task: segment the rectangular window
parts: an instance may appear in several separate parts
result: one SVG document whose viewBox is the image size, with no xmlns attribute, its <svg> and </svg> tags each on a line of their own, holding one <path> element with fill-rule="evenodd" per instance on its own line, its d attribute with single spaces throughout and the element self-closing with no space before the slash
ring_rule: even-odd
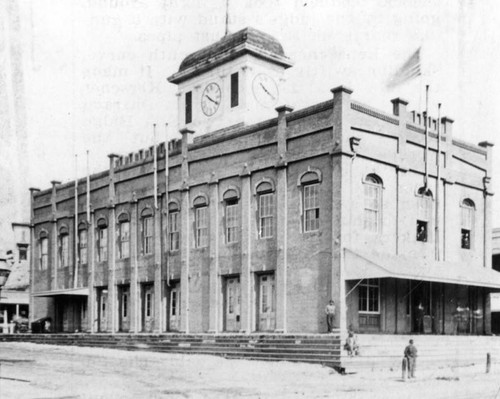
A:
<svg viewBox="0 0 500 399">
<path fill-rule="evenodd" d="M 130 254 L 130 222 L 121 222 L 119 225 L 119 258 L 122 259 L 129 258 Z"/>
<path fill-rule="evenodd" d="M 416 240 L 419 241 L 423 242 L 427 242 L 427 235 L 428 223 L 425 221 L 417 220 L 417 225 Z"/>
<path fill-rule="evenodd" d="M 379 192 L 379 187 L 374 185 L 368 184 L 364 184 L 364 192 L 365 196 L 364 205 L 364 229 L 371 232 L 379 232 L 379 211 L 380 207 L 379 200 L 380 197 Z"/>
<path fill-rule="evenodd" d="M 235 107 L 239 105 L 239 85 L 238 72 L 231 74 L 231 108 Z"/>
<path fill-rule="evenodd" d="M 128 298 L 129 294 L 128 291 L 124 291 L 122 294 L 122 316 L 123 318 L 127 318 L 128 316 Z"/>
<path fill-rule="evenodd" d="M 359 311 L 367 313 L 379 313 L 379 279 L 365 279 L 359 286 Z"/>
<path fill-rule="evenodd" d="M 260 238 L 267 238 L 272 237 L 274 233 L 273 229 L 274 207 L 274 193 L 269 193 L 267 194 L 261 194 L 259 197 L 259 234 Z"/>
<path fill-rule="evenodd" d="M 60 236 L 59 240 L 59 265 L 60 267 L 64 267 L 69 265 L 69 235 L 65 234 L 65 235 Z"/>
<path fill-rule="evenodd" d="M 473 207 L 466 206 L 462 206 L 461 209 L 461 248 L 466 249 L 471 249 L 471 233 L 473 225 L 474 211 Z"/>
<path fill-rule="evenodd" d="M 151 217 L 147 217 L 143 218 L 143 253 L 146 254 L 151 254 L 153 251 L 153 218 Z"/>
<path fill-rule="evenodd" d="M 42 238 L 40 241 L 40 270 L 46 270 L 48 267 L 48 238 Z"/>
<path fill-rule="evenodd" d="M 315 231 L 319 229 L 319 200 L 318 196 L 319 192 L 319 184 L 312 184 L 303 186 L 304 219 L 304 231 L 306 232 Z"/>
<path fill-rule="evenodd" d="M 78 242 L 79 258 L 80 264 L 87 264 L 88 260 L 87 259 L 87 230 L 79 230 L 78 235 L 79 244 Z"/>
<path fill-rule="evenodd" d="M 238 242 L 239 238 L 239 225 L 238 204 L 238 200 L 236 199 L 226 201 L 226 243 L 233 243 Z"/>
<path fill-rule="evenodd" d="M 185 93 L 185 123 L 187 124 L 192 122 L 192 91 Z"/>
<path fill-rule="evenodd" d="M 151 316 L 152 306 L 152 294 L 149 292 L 147 292 L 145 296 L 146 313 L 146 317 L 150 317 Z"/>
<path fill-rule="evenodd" d="M 107 260 L 107 227 L 103 227 L 105 228 L 99 228 L 98 231 L 98 260 L 99 262 L 103 262 Z"/>
<path fill-rule="evenodd" d="M 195 209 L 195 221 L 196 225 L 195 236 L 195 244 L 197 248 L 206 247 L 208 243 L 208 228 L 207 211 L 207 207 L 205 206 L 203 207 L 199 207 Z"/>
<path fill-rule="evenodd" d="M 179 228 L 178 223 L 179 213 L 178 211 L 174 211 L 169 213 L 168 223 L 169 235 L 169 245 L 170 251 L 174 251 L 179 250 Z"/>
<path fill-rule="evenodd" d="M 27 247 L 23 245 L 18 245 L 19 256 L 19 260 L 22 261 L 27 260 Z"/>
</svg>

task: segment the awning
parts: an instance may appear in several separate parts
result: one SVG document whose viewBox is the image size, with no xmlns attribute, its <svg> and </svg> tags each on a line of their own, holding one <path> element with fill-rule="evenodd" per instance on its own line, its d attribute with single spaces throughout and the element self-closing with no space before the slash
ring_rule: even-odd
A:
<svg viewBox="0 0 500 399">
<path fill-rule="evenodd" d="M 357 250 L 355 251 L 345 248 L 345 280 L 357 280 L 371 278 L 393 278 L 426 281 L 500 289 L 500 272 L 490 269 L 457 262 L 439 262 L 422 258 L 416 259 L 400 255 L 384 255 L 373 253 L 363 253 Z"/>
<path fill-rule="evenodd" d="M 0 293 L 0 301 L 2 305 L 7 304 L 22 304 L 26 305 L 29 304 L 29 293 L 26 291 L 19 291 L 2 289 Z"/>
<path fill-rule="evenodd" d="M 38 292 L 32 293 L 31 295 L 35 297 L 42 297 L 65 296 L 88 296 L 89 294 L 89 289 L 85 287 L 85 288 L 66 289 Z"/>
</svg>

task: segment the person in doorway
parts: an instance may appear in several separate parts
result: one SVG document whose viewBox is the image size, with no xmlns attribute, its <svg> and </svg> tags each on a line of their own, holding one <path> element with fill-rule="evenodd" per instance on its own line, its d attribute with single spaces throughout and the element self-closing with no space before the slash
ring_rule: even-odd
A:
<svg viewBox="0 0 500 399">
<path fill-rule="evenodd" d="M 424 308 L 421 302 L 419 302 L 416 312 L 417 330 L 418 333 L 424 333 Z"/>
<path fill-rule="evenodd" d="M 404 356 L 406 360 L 408 373 L 408 378 L 415 378 L 416 363 L 417 353 L 417 349 L 412 338 L 409 341 L 409 345 L 407 345 L 404 351 Z"/>
<path fill-rule="evenodd" d="M 335 304 L 333 300 L 330 300 L 328 304 L 325 309 L 328 332 L 333 332 L 335 317 L 335 310 L 336 312 Z"/>
</svg>

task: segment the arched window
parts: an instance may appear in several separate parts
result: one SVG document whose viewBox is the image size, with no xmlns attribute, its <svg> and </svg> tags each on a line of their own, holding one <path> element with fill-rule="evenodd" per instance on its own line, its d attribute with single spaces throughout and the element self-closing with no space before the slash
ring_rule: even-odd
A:
<svg viewBox="0 0 500 399">
<path fill-rule="evenodd" d="M 153 212 L 151 208 L 145 208 L 141 214 L 141 219 L 142 241 L 142 253 L 145 255 L 152 254 L 153 252 Z"/>
<path fill-rule="evenodd" d="M 79 263 L 82 264 L 87 264 L 88 262 L 87 241 L 88 243 L 87 227 L 86 223 L 80 223 L 78 227 L 78 255 Z"/>
<path fill-rule="evenodd" d="M 118 217 L 118 259 L 124 259 L 129 258 L 130 254 L 130 219 L 128 213 L 121 213 Z"/>
<path fill-rule="evenodd" d="M 382 217 L 381 219 L 382 211 L 382 181 L 376 174 L 368 174 L 363 182 L 364 184 L 364 229 L 370 232 L 377 233 L 381 231 Z"/>
<path fill-rule="evenodd" d="M 180 210 L 179 206 L 177 202 L 171 201 L 168 206 L 168 227 L 169 245 L 170 251 L 175 251 L 179 250 L 179 218 Z"/>
<path fill-rule="evenodd" d="M 102 262 L 107 261 L 107 252 L 108 230 L 108 226 L 106 218 L 100 218 L 97 222 L 97 258 L 98 262 Z"/>
<path fill-rule="evenodd" d="M 234 243 L 239 241 L 240 222 L 239 213 L 239 194 L 236 189 L 232 188 L 227 190 L 223 195 L 223 199 L 225 207 L 225 223 L 226 243 Z"/>
<path fill-rule="evenodd" d="M 194 199 L 193 203 L 195 214 L 195 247 L 198 248 L 206 247 L 208 244 L 208 202 L 206 196 L 200 195 Z"/>
<path fill-rule="evenodd" d="M 475 205 L 473 201 L 469 199 L 464 199 L 461 204 L 461 248 L 466 249 L 470 249 L 473 237 L 474 224 L 475 220 Z"/>
<path fill-rule="evenodd" d="M 319 230 L 320 219 L 320 206 L 319 191 L 321 179 L 321 175 L 318 171 L 308 170 L 299 177 L 299 184 L 302 189 L 302 204 L 303 232 L 310 232 Z"/>
<path fill-rule="evenodd" d="M 59 230 L 59 242 L 58 240 L 59 248 L 59 267 L 65 267 L 69 265 L 69 231 L 67 226 L 62 226 Z"/>
<path fill-rule="evenodd" d="M 48 266 L 48 233 L 44 230 L 40 232 L 39 239 L 39 266 L 40 270 L 47 270 Z"/>
<path fill-rule="evenodd" d="M 259 238 L 269 238 L 274 236 L 274 224 L 275 202 L 275 192 L 273 184 L 269 181 L 263 181 L 257 185 L 256 190 L 258 203 L 259 231 Z"/>
<path fill-rule="evenodd" d="M 416 229 L 416 241 L 427 242 L 429 239 L 430 226 L 432 219 L 433 204 L 433 199 L 432 192 L 428 189 L 422 187 L 417 190 L 418 207 L 418 211 Z"/>
</svg>

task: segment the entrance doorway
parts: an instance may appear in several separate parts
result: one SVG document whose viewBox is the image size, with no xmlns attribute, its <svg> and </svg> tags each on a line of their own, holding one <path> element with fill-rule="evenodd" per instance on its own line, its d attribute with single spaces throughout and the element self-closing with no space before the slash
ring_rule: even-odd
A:
<svg viewBox="0 0 500 399">
<path fill-rule="evenodd" d="M 226 277 L 224 283 L 224 320 L 224 331 L 233 332 L 240 330 L 240 304 L 241 300 L 240 277 Z"/>
<path fill-rule="evenodd" d="M 126 286 L 119 286 L 118 290 L 119 306 L 119 332 L 128 332 L 130 329 L 130 288 L 127 284 Z"/>
<path fill-rule="evenodd" d="M 142 332 L 153 332 L 155 319 L 154 316 L 154 284 L 142 284 L 142 293 L 141 297 L 142 307 Z"/>
<path fill-rule="evenodd" d="M 411 332 L 416 333 L 432 333 L 432 323 L 431 310 L 433 305 L 431 287 L 431 282 L 422 281 L 418 282 L 412 281 L 410 285 L 411 288 L 409 297 L 411 306 L 410 312 L 411 316 Z"/>
<path fill-rule="evenodd" d="M 258 304 L 257 308 L 258 318 L 257 316 L 258 324 L 258 331 L 274 331 L 276 323 L 275 311 L 276 305 L 276 301 L 275 278 L 274 274 L 258 275 Z"/>
<path fill-rule="evenodd" d="M 167 292 L 169 292 L 168 297 L 169 301 L 168 310 L 168 318 L 167 316 L 168 324 L 168 331 L 179 331 L 181 326 L 180 322 L 181 318 L 181 299 L 180 282 L 171 283 L 170 282 L 170 287 Z"/>
<path fill-rule="evenodd" d="M 97 290 L 97 310 L 98 308 L 97 317 L 97 332 L 103 332 L 107 331 L 107 318 L 108 310 L 107 312 L 108 296 L 108 292 L 107 288 L 101 288 Z"/>
</svg>

